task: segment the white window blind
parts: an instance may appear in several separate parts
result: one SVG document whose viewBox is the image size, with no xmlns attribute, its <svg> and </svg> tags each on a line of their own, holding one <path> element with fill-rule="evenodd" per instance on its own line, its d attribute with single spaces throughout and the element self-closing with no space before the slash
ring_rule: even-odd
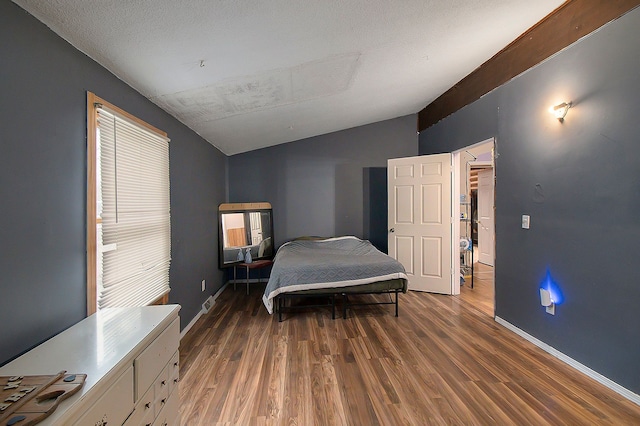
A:
<svg viewBox="0 0 640 426">
<path fill-rule="evenodd" d="M 170 236 L 169 139 L 149 131 L 139 125 L 104 108 L 98 107 L 98 146 L 99 164 L 98 189 L 101 194 L 102 206 L 97 213 L 101 219 L 101 242 L 98 242 L 98 254 L 97 258 L 99 274 L 97 286 L 98 308 L 125 306 L 146 306 L 169 292 Z"/>
</svg>

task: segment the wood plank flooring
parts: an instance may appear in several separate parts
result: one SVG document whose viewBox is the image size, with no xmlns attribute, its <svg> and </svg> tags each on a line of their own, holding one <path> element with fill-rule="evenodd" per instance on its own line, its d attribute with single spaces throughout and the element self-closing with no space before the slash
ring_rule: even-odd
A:
<svg viewBox="0 0 640 426">
<path fill-rule="evenodd" d="M 484 287 L 480 278 L 473 289 L 463 287 L 461 297 L 454 297 L 412 292 L 400 296 L 400 317 L 393 317 L 393 306 L 361 306 L 349 311 L 348 318 L 331 320 L 329 308 L 315 308 L 287 315 L 282 323 L 267 313 L 261 301 L 264 284 L 253 286 L 248 297 L 244 289 L 225 289 L 210 312 L 202 317 L 182 340 L 180 348 L 181 370 L 180 394 L 182 425 L 430 425 L 453 424 L 476 425 L 623 425 L 640 424 L 640 407 L 571 368 L 493 321 L 493 285 Z"/>
<path fill-rule="evenodd" d="M 477 262 L 474 265 L 474 289 L 470 288 L 470 279 L 465 285 L 461 286 L 461 301 L 466 304 L 468 309 L 476 309 L 493 318 L 494 314 L 495 293 L 494 288 L 494 268 Z"/>
</svg>

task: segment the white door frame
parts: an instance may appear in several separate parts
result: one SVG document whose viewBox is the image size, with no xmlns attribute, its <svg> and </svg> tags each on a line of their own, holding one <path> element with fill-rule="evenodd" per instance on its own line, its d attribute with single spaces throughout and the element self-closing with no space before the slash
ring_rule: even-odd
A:
<svg viewBox="0 0 640 426">
<path fill-rule="evenodd" d="M 493 267 L 495 263 L 495 204 L 495 183 L 495 173 L 493 168 L 480 170 L 478 174 L 478 204 L 477 208 L 478 212 L 478 261 Z M 487 221 L 482 221 L 481 209 L 480 208 L 482 195 L 490 195 L 490 209 L 488 210 Z M 486 187 L 490 194 L 485 194 L 481 189 L 481 179 L 488 179 Z M 481 238 L 481 228 L 487 228 L 487 238 Z M 486 250 L 486 255 L 482 250 Z M 487 239 L 489 242 L 487 245 Z"/>
<path fill-rule="evenodd" d="M 459 243 L 460 241 L 460 216 L 461 212 L 460 205 L 460 196 L 461 176 L 460 157 L 463 150 L 452 152 L 452 194 L 451 198 L 452 224 L 452 295 L 460 295 L 460 270 L 461 268 Z M 459 284 L 454 286 L 454 283 Z"/>
</svg>

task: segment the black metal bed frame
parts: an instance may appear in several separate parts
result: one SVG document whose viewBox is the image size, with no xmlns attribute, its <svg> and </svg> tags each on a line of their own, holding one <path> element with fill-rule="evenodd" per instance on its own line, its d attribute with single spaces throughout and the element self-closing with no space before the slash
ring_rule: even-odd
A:
<svg viewBox="0 0 640 426">
<path fill-rule="evenodd" d="M 282 314 L 290 311 L 305 309 L 310 308 L 331 306 L 332 314 L 332 319 L 335 319 L 335 299 L 336 293 L 309 294 L 305 295 L 301 294 L 292 294 L 282 293 L 275 297 L 277 302 L 276 309 L 278 313 L 278 318 L 279 322 L 282 322 Z M 330 298 L 330 303 L 324 304 L 319 304 L 299 306 L 290 306 L 286 307 L 284 303 L 285 299 L 299 298 L 300 297 Z M 283 310 L 287 308 L 287 311 Z"/>
<path fill-rule="evenodd" d="M 377 292 L 357 293 L 341 293 L 344 299 L 343 308 L 343 319 L 346 319 L 347 309 L 352 306 L 377 305 L 386 305 L 390 304 L 395 305 L 395 316 L 398 317 L 399 316 L 398 307 L 398 293 L 402 290 L 398 289 L 382 291 Z M 395 301 L 391 300 L 387 302 L 377 302 L 355 303 L 349 303 L 348 295 L 356 295 L 367 294 L 365 295 L 374 294 L 390 294 L 395 293 Z"/>
<path fill-rule="evenodd" d="M 343 299 L 343 319 L 347 319 L 347 309 L 354 306 L 373 305 L 387 305 L 391 304 L 395 305 L 395 316 L 399 317 L 398 298 L 398 293 L 402 291 L 401 289 L 395 289 L 391 290 L 370 292 L 357 292 L 349 293 L 345 292 L 337 293 L 297 294 L 291 293 L 282 293 L 276 296 L 276 309 L 278 313 L 278 321 L 282 323 L 282 314 L 296 310 L 318 307 L 325 307 L 330 306 L 332 311 L 332 319 L 335 319 L 336 296 L 340 295 Z M 349 295 L 372 295 L 374 294 L 395 294 L 395 301 L 393 300 L 381 302 L 349 303 Z M 288 297 L 290 299 L 304 297 L 329 298 L 329 303 L 323 304 L 306 305 L 300 306 L 285 306 L 285 301 Z"/>
</svg>

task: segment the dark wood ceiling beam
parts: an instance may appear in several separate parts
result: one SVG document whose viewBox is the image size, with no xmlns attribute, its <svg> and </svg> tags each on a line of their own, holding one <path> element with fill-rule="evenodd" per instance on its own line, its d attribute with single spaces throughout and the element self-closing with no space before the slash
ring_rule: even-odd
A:
<svg viewBox="0 0 640 426">
<path fill-rule="evenodd" d="M 579 39 L 640 5 L 640 0 L 569 0 L 563 4 L 447 91 L 418 113 L 418 131 L 422 131 L 465 106 L 471 103 L 525 71 L 538 64 Z"/>
</svg>

